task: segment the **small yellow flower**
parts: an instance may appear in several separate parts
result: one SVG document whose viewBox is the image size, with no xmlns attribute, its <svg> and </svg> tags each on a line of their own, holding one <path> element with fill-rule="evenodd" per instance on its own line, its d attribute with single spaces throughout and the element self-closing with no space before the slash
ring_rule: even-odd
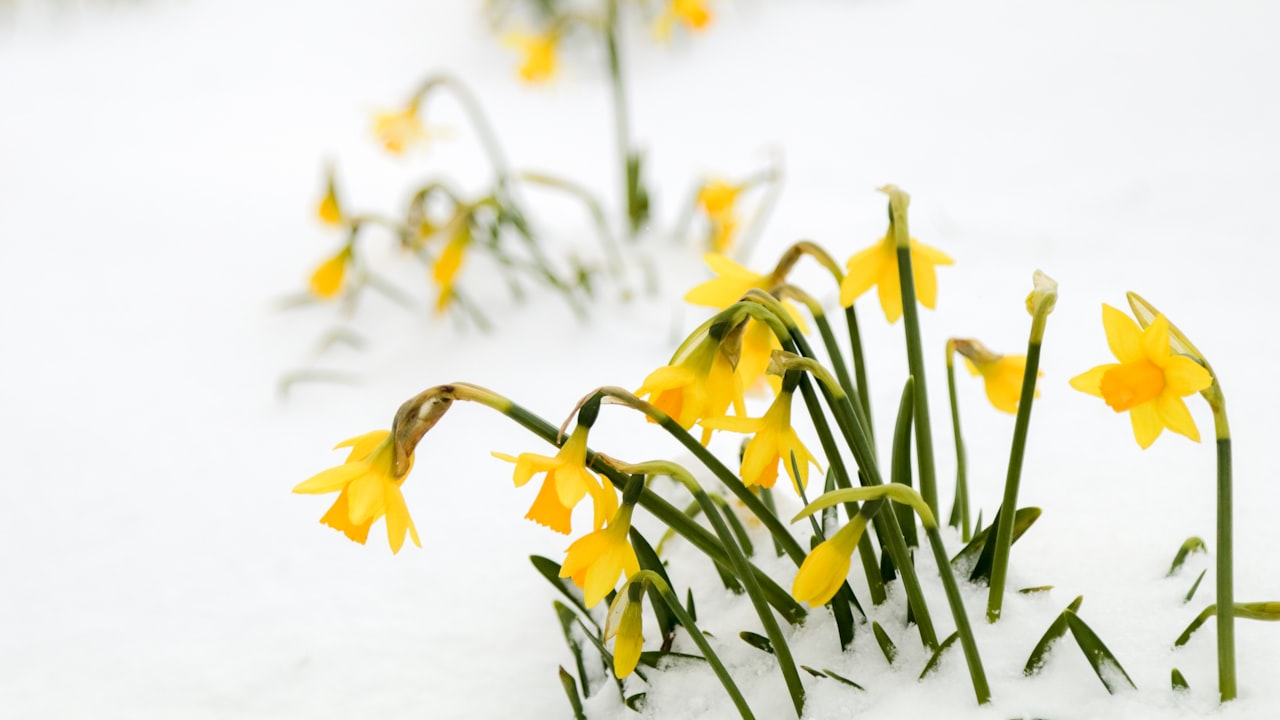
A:
<svg viewBox="0 0 1280 720">
<path fill-rule="evenodd" d="M 672 418 L 684 428 L 689 429 L 698 420 L 709 417 L 725 415 L 731 405 L 738 416 L 744 414 L 744 400 L 741 380 L 720 347 L 719 341 L 707 336 L 686 353 L 673 358 L 672 364 L 659 368 L 648 375 L 636 393 L 639 397 L 649 396 L 649 402 Z M 708 440 L 710 431 L 706 429 L 703 440 Z"/>
<path fill-rule="evenodd" d="M 847 273 L 841 287 L 840 302 L 846 308 L 873 286 L 877 287 L 880 302 L 886 318 L 892 324 L 901 317 L 903 311 L 897 251 L 893 237 L 887 233 L 879 242 L 853 255 L 847 262 Z M 914 286 L 917 298 L 921 304 L 930 309 L 935 308 L 937 292 L 936 266 L 953 264 L 953 260 L 945 254 L 912 238 L 909 243 Z"/>
<path fill-rule="evenodd" d="M 351 451 L 345 463 L 317 474 L 293 488 L 295 494 L 324 494 L 339 491 L 338 498 L 321 520 L 323 524 L 343 532 L 350 540 L 365 544 L 372 523 L 385 516 L 390 547 L 395 554 L 402 548 L 407 532 L 416 546 L 422 546 L 404 500 L 400 487 L 412 466 L 413 455 L 409 454 L 409 463 L 403 474 L 397 475 L 394 469 L 394 443 L 389 431 L 379 430 L 341 442 L 336 448 L 350 447 Z"/>
<path fill-rule="evenodd" d="M 559 40 L 559 33 L 554 31 L 539 34 L 532 34 L 515 32 L 508 33 L 504 38 L 504 44 L 522 52 L 524 57 L 518 72 L 522 80 L 529 83 L 545 82 L 554 76 L 557 66 L 557 52 Z"/>
<path fill-rule="evenodd" d="M 347 246 L 320 265 L 313 273 L 310 278 L 309 285 L 310 291 L 316 296 L 322 299 L 330 299 L 336 296 L 341 289 L 347 264 L 351 256 L 351 246 Z"/>
<path fill-rule="evenodd" d="M 655 36 L 660 40 L 669 40 L 674 23 L 679 21 L 692 31 L 702 31 L 712 22 L 713 17 L 705 0 L 671 0 L 659 17 L 654 29 Z"/>
<path fill-rule="evenodd" d="M 608 612 L 604 634 L 604 642 L 616 637 L 613 654 L 615 676 L 620 679 L 629 676 L 637 666 L 643 647 L 643 593 L 638 593 L 635 601 L 631 597 L 631 586 L 624 585 L 623 589 L 616 594 Z"/>
<path fill-rule="evenodd" d="M 553 458 L 532 453 L 522 453 L 516 457 L 494 452 L 495 457 L 516 464 L 513 479 L 517 488 L 525 485 L 535 474 L 546 473 L 545 478 L 532 506 L 525 517 L 556 532 L 568 535 L 571 531 L 571 514 L 574 507 L 588 494 L 592 496 L 594 508 L 594 529 L 601 529 L 618 509 L 617 497 L 612 485 L 600 480 L 586 468 L 586 457 L 588 430 L 585 426 L 578 426 Z"/>
<path fill-rule="evenodd" d="M 585 603 L 588 608 L 593 607 L 613 589 L 622 575 L 624 581 L 639 571 L 639 565 L 635 550 L 628 540 L 632 505 L 622 505 L 606 528 L 593 531 L 572 543 L 567 550 L 567 555 L 559 574 L 561 578 L 568 577 L 584 592 Z"/>
<path fill-rule="evenodd" d="M 440 313 L 447 307 L 452 298 L 455 280 L 463 261 L 465 253 L 471 242 L 471 236 L 468 219 L 464 217 L 454 221 L 455 230 L 432 267 L 432 278 L 440 288 L 435 310 Z"/>
<path fill-rule="evenodd" d="M 728 417 L 705 419 L 702 426 L 737 432 L 756 433 L 747 444 L 741 464 L 740 475 L 746 486 L 758 485 L 767 488 L 773 487 L 778 476 L 779 462 L 784 466 L 798 493 L 807 486 L 809 464 L 818 465 L 816 460 L 803 444 L 791 424 L 792 392 L 780 392 L 762 418 L 738 418 Z M 798 477 L 790 461 L 793 454 L 799 473 Z"/>
<path fill-rule="evenodd" d="M 424 143 L 429 136 L 418 115 L 418 107 L 415 101 L 404 110 L 375 113 L 373 133 L 388 151 L 394 154 L 401 154 L 412 145 Z"/>
<path fill-rule="evenodd" d="M 798 601 L 807 602 L 811 607 L 828 603 L 846 580 L 851 564 L 851 557 L 866 527 L 867 521 L 863 515 L 857 514 L 834 535 L 816 546 L 804 560 L 793 582 L 792 594 Z"/>
<path fill-rule="evenodd" d="M 336 185 L 331 168 L 327 177 L 326 192 L 317 208 L 317 216 L 323 223 L 334 226 L 342 225 L 344 219 L 336 190 Z"/>
<path fill-rule="evenodd" d="M 710 220 L 710 236 L 709 243 L 712 250 L 717 253 L 722 253 L 730 246 L 740 226 L 736 211 L 736 202 L 744 187 L 713 179 L 704 184 L 697 194 L 697 203 Z"/>
<path fill-rule="evenodd" d="M 1000 355 L 989 350 L 976 340 L 955 340 L 954 344 L 957 351 L 964 357 L 966 366 L 972 376 L 982 375 L 987 397 L 994 407 L 1003 412 L 1012 414 L 1016 413 L 1021 393 L 1021 389 L 1026 363 L 1026 355 Z M 1043 377 L 1043 372 L 1038 372 L 1036 377 Z M 1038 389 L 1034 396 L 1039 397 Z"/>
<path fill-rule="evenodd" d="M 1144 449 L 1150 446 L 1165 428 L 1199 442 L 1198 430 L 1182 397 L 1204 390 L 1214 382 L 1211 374 L 1191 358 L 1173 353 L 1170 344 L 1169 322 L 1164 315 L 1157 315 L 1144 331 L 1119 309 L 1103 304 L 1103 322 L 1109 347 L 1119 363 L 1098 366 L 1072 379 L 1070 383 L 1073 388 L 1101 398 L 1116 412 L 1129 411 L 1136 441 Z"/>
</svg>

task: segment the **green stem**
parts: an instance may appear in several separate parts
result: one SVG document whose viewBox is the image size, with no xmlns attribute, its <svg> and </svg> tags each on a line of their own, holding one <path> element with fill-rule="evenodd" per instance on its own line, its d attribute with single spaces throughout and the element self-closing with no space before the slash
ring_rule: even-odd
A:
<svg viewBox="0 0 1280 720">
<path fill-rule="evenodd" d="M 690 638 L 698 647 L 734 703 L 742 718 L 752 720 L 754 716 L 739 689 L 706 638 L 670 587 L 656 572 L 645 570 L 634 576 L 632 582 L 645 582 L 655 587 L 663 601 L 686 629 Z"/>
<path fill-rule="evenodd" d="M 867 421 L 865 428 L 874 450 L 874 430 L 870 420 L 872 416 L 869 398 L 870 391 L 868 383 L 856 312 L 853 305 L 845 309 L 846 320 L 851 347 L 851 352 L 858 393 L 857 397 L 862 408 L 863 416 Z"/>
<path fill-rule="evenodd" d="M 1217 535 L 1216 588 L 1217 620 L 1219 684 L 1221 702 L 1231 701 L 1237 697 L 1237 686 L 1235 656 L 1235 611 L 1233 577 L 1233 508 L 1231 442 L 1224 402 L 1219 389 L 1213 408 L 1217 440 Z"/>
<path fill-rule="evenodd" d="M 1017 412 L 1004 493 L 999 513 L 990 579 L 987 615 L 988 622 L 993 623 L 999 620 L 1001 614 L 1016 512 L 1021 470 L 1036 385 L 1042 338 L 1047 317 L 1047 313 L 1033 316 L 1032 330 Z"/>
<path fill-rule="evenodd" d="M 945 547 L 936 523 L 933 527 L 926 526 L 925 530 L 935 558 L 962 645 L 978 704 L 985 704 L 990 701 L 991 695 L 987 680 L 973 633 Z"/>
<path fill-rule="evenodd" d="M 624 225 L 629 240 L 635 235 L 631 219 L 632 185 L 629 176 L 631 148 L 629 134 L 629 120 L 627 98 L 621 70 L 621 58 L 618 42 L 618 0 L 607 0 L 605 29 L 608 67 L 611 84 L 617 150 L 621 168 L 622 186 L 622 196 L 627 215 Z"/>
<path fill-rule="evenodd" d="M 967 456 L 961 432 L 961 426 L 958 408 L 954 364 L 954 344 L 948 340 L 947 347 L 946 360 L 948 387 L 955 445 L 956 465 L 956 485 L 954 502 L 949 524 L 960 529 L 962 541 L 967 543 L 971 538 L 970 510 L 967 480 Z"/>
</svg>

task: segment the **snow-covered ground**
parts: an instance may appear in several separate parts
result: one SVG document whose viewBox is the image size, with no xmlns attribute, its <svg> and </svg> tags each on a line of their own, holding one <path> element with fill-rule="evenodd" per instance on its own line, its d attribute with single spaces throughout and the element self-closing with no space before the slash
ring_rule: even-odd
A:
<svg viewBox="0 0 1280 720">
<path fill-rule="evenodd" d="M 559 557 L 567 541 L 522 520 L 532 489 L 512 490 L 508 467 L 487 455 L 542 447 L 483 407 L 458 407 L 425 439 L 404 492 L 425 544 L 392 556 L 379 537 L 363 548 L 316 524 L 327 500 L 289 495 L 291 486 L 342 458 L 329 445 L 388 423 L 399 402 L 429 385 L 462 379 L 497 389 L 558 422 L 580 395 L 601 384 L 633 386 L 668 357 L 678 333 L 702 316 L 677 300 L 703 274 L 695 247 L 651 239 L 666 272 L 660 297 L 622 304 L 602 300 L 585 326 L 548 294 L 518 305 L 478 276 L 464 277 L 497 316 L 498 333 L 462 332 L 451 321 L 372 302 L 358 319 L 370 351 L 334 353 L 324 363 L 361 374 L 360 386 L 299 385 L 283 404 L 274 387 L 332 321 L 325 310 L 272 311 L 339 242 L 312 218 L 325 157 L 336 159 L 351 205 L 393 211 L 407 180 L 441 172 L 473 184 L 485 176 L 464 124 L 450 123 L 453 139 L 405 161 L 385 157 L 367 137 L 370 112 L 396 105 L 425 73 L 448 68 L 471 84 L 491 112 L 514 163 L 613 189 L 613 140 L 598 49 L 571 49 L 553 86 L 526 88 L 472 3 L 194 0 L 95 5 L 21 3 L 0 13 L 0 328 L 3 339 L 0 422 L 7 458 L 0 486 L 0 716 L 11 718 L 565 717 L 555 666 L 569 663 L 550 604 L 554 594 L 526 563 L 530 552 Z M 1213 446 L 1168 436 L 1141 452 L 1124 420 L 1064 381 L 1107 358 L 1099 303 L 1123 304 L 1125 289 L 1141 291 L 1196 341 L 1224 380 L 1236 449 L 1237 599 L 1280 600 L 1280 495 L 1270 460 L 1280 388 L 1274 380 L 1280 129 L 1280 9 L 1264 2 L 722 1 L 710 32 L 661 48 L 640 28 L 628 37 L 634 135 L 649 152 L 662 222 L 669 226 L 694 177 L 749 174 L 777 147 L 786 152 L 786 190 L 752 264 L 763 269 L 788 242 L 813 237 L 842 259 L 884 231 L 883 182 L 912 192 L 912 233 L 957 258 L 941 272 L 939 309 L 924 318 L 941 478 L 953 472 L 941 361 L 946 336 L 977 336 L 999 351 L 1021 351 L 1028 323 L 1021 304 L 1037 267 L 1061 282 L 1061 299 L 1049 325 L 1021 497 L 1046 513 L 1013 554 L 1011 587 L 1055 584 L 1052 594 L 1013 599 L 1000 626 L 977 625 L 997 704 L 975 709 L 958 655 L 921 686 L 913 678 L 924 658 L 905 629 L 891 627 L 909 669 L 889 672 L 864 632 L 855 655 L 834 658 L 830 630 L 818 620 L 797 635 L 796 648 L 872 688 L 867 695 L 814 683 L 811 716 L 998 718 L 1271 718 L 1279 704 L 1280 626 L 1239 622 L 1240 702 L 1216 707 L 1212 627 L 1175 654 L 1169 644 L 1212 594 L 1211 573 L 1191 606 L 1178 604 L 1206 555 L 1170 581 L 1162 576 L 1187 535 L 1213 536 Z M 1021 679 L 1020 665 L 1050 619 L 1081 593 L 1083 616 L 1113 649 L 1142 691 L 1111 698 L 1067 645 L 1038 680 Z M 975 503 L 991 514 L 1002 486 L 1012 420 L 989 409 L 976 382 L 961 381 Z M 882 438 L 905 373 L 901 333 L 869 300 L 862 308 Z M 653 717 L 722 717 L 730 712 L 718 687 L 677 674 L 649 696 Z M 780 682 L 731 637 L 753 621 L 734 609 L 716 615 L 715 577 L 694 577 L 708 588 L 699 612 L 759 695 Z M 620 410 L 607 410 L 592 443 L 616 455 L 684 457 L 662 437 Z M 565 246 L 592 242 L 580 210 L 552 201 L 538 221 Z M 1174 665 L 1191 680 L 1192 694 L 1176 698 L 1167 687 Z M 600 698 L 590 716 L 628 716 Z M 765 718 L 788 711 L 782 699 L 758 705 Z M 1210 415 L 1197 400 L 1192 409 L 1206 434 Z"/>
</svg>

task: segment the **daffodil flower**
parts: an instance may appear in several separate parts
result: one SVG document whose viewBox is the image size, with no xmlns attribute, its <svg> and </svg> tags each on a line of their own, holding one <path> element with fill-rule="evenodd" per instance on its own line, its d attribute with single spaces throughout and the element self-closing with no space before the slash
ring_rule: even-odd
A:
<svg viewBox="0 0 1280 720">
<path fill-rule="evenodd" d="M 1119 363 L 1100 365 L 1072 379 L 1070 383 L 1073 388 L 1104 399 L 1115 412 L 1129 411 L 1136 441 L 1145 450 L 1167 429 L 1199 442 L 1198 430 L 1182 397 L 1204 390 L 1212 384 L 1213 378 L 1207 370 L 1189 357 L 1173 353 L 1170 344 L 1169 322 L 1164 315 L 1157 315 L 1144 331 L 1119 309 L 1103 304 L 1103 323 L 1109 347 Z"/>
<path fill-rule="evenodd" d="M 955 348 L 964 358 L 966 366 L 972 376 L 982 376 L 987 396 L 992 405 L 1000 411 L 1012 414 L 1016 413 L 1027 359 L 1025 355 L 1000 355 L 989 350 L 976 340 L 955 340 Z M 1037 371 L 1037 378 L 1044 373 Z M 1037 389 L 1035 397 L 1040 397 Z"/>
<path fill-rule="evenodd" d="M 559 574 L 561 578 L 568 577 L 584 592 L 585 605 L 592 608 L 614 588 L 620 575 L 626 580 L 639 571 L 639 565 L 636 553 L 628 538 L 632 506 L 624 504 L 617 512 L 606 528 L 593 531 L 572 543 L 567 550 L 567 555 Z"/>
<path fill-rule="evenodd" d="M 700 31 L 705 29 L 713 19 L 706 0 L 670 0 L 655 24 L 654 33 L 657 39 L 665 41 L 669 39 L 674 25 L 677 21 L 683 24 L 692 31 Z"/>
<path fill-rule="evenodd" d="M 697 204 L 707 216 L 711 224 L 710 246 L 715 253 L 722 253 L 731 245 L 740 225 L 735 210 L 738 197 L 745 186 L 731 184 L 723 181 L 713 180 L 704 184 L 697 194 Z"/>
<path fill-rule="evenodd" d="M 793 393 L 784 391 L 779 393 L 762 418 L 739 418 L 729 417 L 703 419 L 703 426 L 732 432 L 755 433 L 745 448 L 739 474 L 747 486 L 757 485 L 767 488 L 773 487 L 778 476 L 779 462 L 784 466 L 798 493 L 807 486 L 809 464 L 818 465 L 815 458 L 802 443 L 791 423 L 791 414 Z M 796 467 L 791 466 L 793 454 Z"/>
<path fill-rule="evenodd" d="M 326 300 L 335 297 L 341 289 L 345 274 L 346 267 L 352 255 L 352 248 L 348 245 L 316 268 L 309 280 L 310 291 L 317 297 Z"/>
<path fill-rule="evenodd" d="M 853 518 L 833 536 L 822 542 L 810 552 L 803 562 L 793 582 L 792 595 L 798 600 L 813 606 L 823 605 L 830 601 L 846 580 L 851 564 L 851 557 L 866 527 L 867 519 L 861 514 L 855 514 Z"/>
<path fill-rule="evenodd" d="M 636 599 L 632 599 L 631 587 L 624 586 L 623 590 L 616 594 L 608 612 L 603 638 L 605 642 L 616 637 L 613 654 L 615 675 L 619 679 L 629 676 L 637 666 L 643 647 L 643 601 L 644 593 L 637 593 Z"/>
<path fill-rule="evenodd" d="M 504 44 L 523 53 L 523 59 L 518 71 L 522 80 L 528 83 L 538 83 L 546 81 L 554 76 L 557 66 L 557 52 L 559 40 L 559 33 L 554 31 L 538 34 L 511 32 L 503 37 Z"/>
<path fill-rule="evenodd" d="M 325 224 L 334 226 L 341 225 L 344 219 L 340 204 L 337 195 L 334 177 L 331 169 L 327 177 L 326 192 L 317 208 L 317 216 Z"/>
<path fill-rule="evenodd" d="M 455 229 L 431 268 L 432 278 L 440 288 L 436 304 L 436 311 L 441 312 L 447 307 L 453 296 L 453 287 L 467 249 L 471 243 L 469 220 L 463 212 L 460 218 L 454 220 Z"/>
<path fill-rule="evenodd" d="M 879 242 L 853 255 L 847 262 L 847 273 L 841 286 L 840 301 L 842 306 L 847 307 L 873 286 L 877 287 L 880 302 L 886 318 L 892 324 L 902 316 L 902 301 L 897 250 L 893 237 L 887 233 Z M 935 308 L 937 295 L 936 266 L 953 264 L 953 260 L 945 254 L 912 238 L 909 243 L 914 286 L 919 302 L 927 308 Z"/>
<path fill-rule="evenodd" d="M 424 143 L 429 136 L 418 115 L 418 104 L 414 102 L 404 109 L 398 111 L 380 112 L 374 115 L 373 133 L 389 152 L 399 155 L 404 153 L 406 149 L 416 144 Z"/>
<path fill-rule="evenodd" d="M 674 358 L 672 364 L 659 368 L 648 375 L 635 394 L 640 397 L 649 396 L 649 402 L 672 418 L 686 430 L 702 418 L 725 415 L 731 405 L 737 415 L 745 414 L 742 382 L 715 338 L 706 337 L 681 356 Z M 710 438 L 708 429 L 704 434 L 704 444 Z"/>
<path fill-rule="evenodd" d="M 517 488 L 525 485 L 535 474 L 546 473 L 544 481 L 529 511 L 525 517 L 556 532 L 568 535 L 571 531 L 571 514 L 574 507 L 588 494 L 592 495 L 594 508 L 594 529 L 601 529 L 618 509 L 617 496 L 612 486 L 600 480 L 586 468 L 586 457 L 588 428 L 578 425 L 554 457 L 549 457 L 533 453 L 522 453 L 516 457 L 494 452 L 495 457 L 515 464 L 513 480 Z"/>
<path fill-rule="evenodd" d="M 412 466 L 412 453 L 403 474 L 395 473 L 395 450 L 390 431 L 378 430 L 339 443 L 336 448 L 350 447 L 351 451 L 345 463 L 317 474 L 293 488 L 295 494 L 324 494 L 339 491 L 338 498 L 320 522 L 342 532 L 353 541 L 365 544 L 372 523 L 385 516 L 389 543 L 393 553 L 399 553 L 407 533 L 418 547 L 422 546 L 404 500 L 400 487 Z"/>
</svg>

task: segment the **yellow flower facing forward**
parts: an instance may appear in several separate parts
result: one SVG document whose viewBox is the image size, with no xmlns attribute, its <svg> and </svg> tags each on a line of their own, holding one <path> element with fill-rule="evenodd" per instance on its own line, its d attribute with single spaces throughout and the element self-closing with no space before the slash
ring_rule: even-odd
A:
<svg viewBox="0 0 1280 720">
<path fill-rule="evenodd" d="M 389 543 L 393 553 L 399 553 L 407 533 L 418 547 L 422 546 L 404 500 L 400 487 L 412 465 L 412 454 L 404 474 L 396 475 L 394 444 L 389 430 L 378 430 L 341 442 L 336 448 L 351 447 L 346 463 L 321 472 L 296 486 L 292 492 L 303 494 L 324 494 L 339 491 L 338 498 L 320 522 L 342 532 L 351 540 L 365 544 L 372 523 L 385 516 Z"/>
<path fill-rule="evenodd" d="M 613 654 L 615 676 L 620 679 L 629 676 L 637 666 L 643 647 L 643 593 L 637 593 L 636 600 L 631 598 L 631 586 L 625 586 L 616 595 L 610 607 L 604 632 L 604 642 L 616 637 Z"/>
<path fill-rule="evenodd" d="M 818 466 L 817 461 L 802 443 L 791 424 L 792 392 L 780 392 L 762 418 L 713 418 L 702 421 L 704 426 L 735 432 L 755 433 L 744 451 L 740 472 L 744 484 L 771 488 L 776 483 L 779 462 L 784 466 L 798 493 L 807 485 L 810 464 Z M 795 459 L 794 469 L 791 461 L 793 454 Z"/>
<path fill-rule="evenodd" d="M 404 153 L 406 149 L 414 145 L 425 143 L 428 137 L 427 132 L 418 115 L 418 106 L 416 101 L 403 110 L 376 113 L 374 118 L 373 133 L 389 152 L 399 155 Z"/>
<path fill-rule="evenodd" d="M 874 285 L 877 289 L 880 302 L 887 321 L 894 324 L 901 316 L 903 311 L 897 252 L 893 237 L 887 233 L 879 242 L 853 255 L 847 262 L 847 273 L 841 286 L 840 301 L 842 306 L 848 307 Z M 927 308 L 935 308 L 937 293 L 936 266 L 953 264 L 953 260 L 945 254 L 912 238 L 909 242 L 914 287 L 918 301 Z"/>
<path fill-rule="evenodd" d="M 341 289 L 345 275 L 346 267 L 351 257 L 352 253 L 350 246 L 347 246 L 316 268 L 309 280 L 309 289 L 316 297 L 327 300 L 336 296 Z"/>
<path fill-rule="evenodd" d="M 516 464 L 513 479 L 517 488 L 525 485 L 535 474 L 546 473 L 544 481 L 526 518 L 562 534 L 570 534 L 572 509 L 588 494 L 592 496 L 594 508 L 594 529 L 601 529 L 618 509 L 617 497 L 612 485 L 600 480 L 586 468 L 587 428 L 579 425 L 553 458 L 532 453 L 523 453 L 515 457 L 500 453 L 492 453 L 495 457 Z"/>
<path fill-rule="evenodd" d="M 1101 398 L 1116 412 L 1129 412 L 1136 440 L 1143 449 L 1149 447 L 1165 428 L 1199 442 L 1198 430 L 1182 397 L 1204 390 L 1214 382 L 1211 374 L 1191 358 L 1173 353 L 1170 344 L 1169 322 L 1164 315 L 1157 315 L 1145 331 L 1119 309 L 1103 304 L 1103 322 L 1109 347 L 1119 363 L 1100 365 L 1072 379 L 1070 383 L 1073 388 Z"/>
<path fill-rule="evenodd" d="M 505 35 L 504 44 L 521 52 L 523 57 L 518 73 L 522 80 L 528 83 L 538 83 L 547 81 L 554 76 L 557 68 L 557 57 L 559 34 L 554 30 L 539 34 L 512 32 Z"/>
<path fill-rule="evenodd" d="M 708 4 L 705 0 L 670 0 L 655 24 L 654 33 L 657 38 L 664 41 L 669 39 L 675 22 L 680 22 L 693 31 L 703 31 L 711 22 L 713 17 Z"/>
<path fill-rule="evenodd" d="M 955 348 L 964 358 L 966 366 L 972 376 L 981 375 L 984 381 L 986 395 L 993 406 L 999 410 L 1011 414 L 1016 413 L 1021 393 L 1021 389 L 1026 363 L 1026 355 L 1000 355 L 989 350 L 976 340 L 964 339 L 954 341 Z M 1043 377 L 1043 372 L 1037 371 L 1037 377 Z M 1039 397 L 1038 389 L 1034 396 Z"/>
<path fill-rule="evenodd" d="M 639 565 L 635 550 L 628 540 L 632 505 L 622 505 L 606 528 L 593 531 L 571 544 L 567 550 L 567 555 L 559 574 L 562 578 L 569 577 L 583 592 L 587 608 L 593 607 L 615 587 L 621 574 L 624 581 L 639 571 Z"/>
<path fill-rule="evenodd" d="M 736 415 L 744 415 L 744 404 L 742 382 L 729 360 L 721 350 L 719 341 L 707 336 L 686 353 L 673 358 L 672 364 L 660 368 L 649 374 L 635 394 L 640 397 L 648 396 L 650 403 L 669 416 L 687 430 L 700 419 L 724 415 L 731 405 Z M 703 438 L 704 443 L 709 440 L 710 430 L 706 429 Z"/>
<path fill-rule="evenodd" d="M 792 594 L 797 600 L 816 607 L 828 603 L 846 580 L 851 564 L 851 557 L 866 527 L 866 517 L 857 513 L 851 520 L 834 535 L 816 546 L 804 560 L 793 582 Z"/>
</svg>

